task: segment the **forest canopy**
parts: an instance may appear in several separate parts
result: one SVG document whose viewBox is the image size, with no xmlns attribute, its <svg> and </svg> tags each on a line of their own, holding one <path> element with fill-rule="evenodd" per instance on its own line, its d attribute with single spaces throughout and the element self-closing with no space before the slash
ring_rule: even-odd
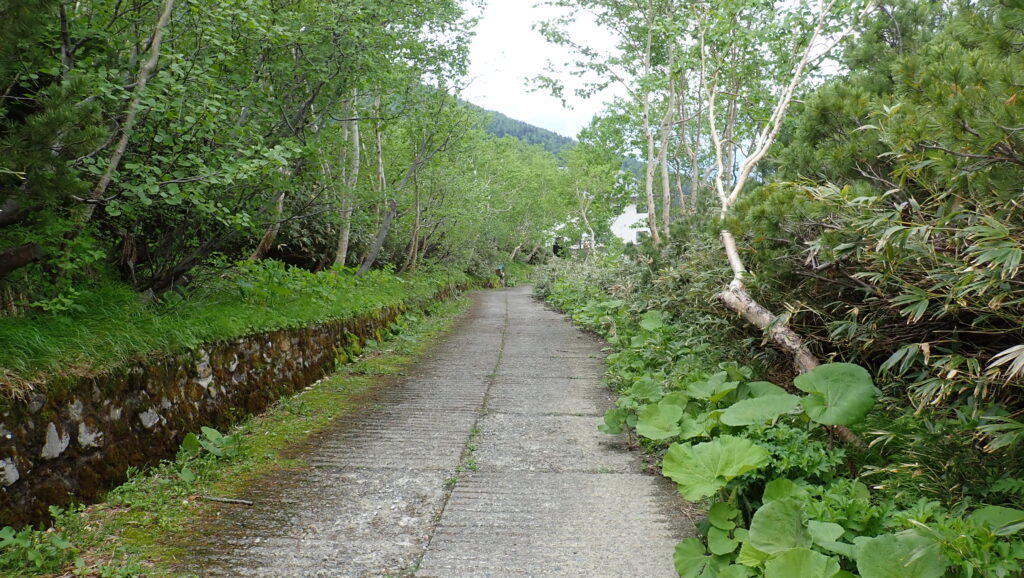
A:
<svg viewBox="0 0 1024 578">
<path fill-rule="evenodd" d="M 578 211 L 556 154 L 573 141 L 464 103 L 458 99 L 473 23 L 458 0 L 416 2 L 231 0 L 213 3 L 190 0 L 90 0 L 81 2 L 13 0 L 0 7 L 0 237 L 0 295 L 5 315 L 65 311 L 84 306 L 89 291 L 107 283 L 123 283 L 150 297 L 187 289 L 212 270 L 239 260 L 274 259 L 313 271 L 350 266 L 361 274 L 375 266 L 410 272 L 427 262 L 484 274 L 505 258 L 534 255 L 552 242 L 552 231 Z M 512 130 L 518 138 L 498 138 Z"/>
</svg>

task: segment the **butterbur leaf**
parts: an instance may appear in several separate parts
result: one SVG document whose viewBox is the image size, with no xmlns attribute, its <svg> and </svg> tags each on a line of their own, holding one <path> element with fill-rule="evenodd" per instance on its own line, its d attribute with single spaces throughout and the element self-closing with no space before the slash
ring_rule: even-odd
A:
<svg viewBox="0 0 1024 578">
<path fill-rule="evenodd" d="M 718 573 L 717 578 L 748 578 L 754 575 L 752 569 L 739 565 L 732 564 L 722 569 Z"/>
<path fill-rule="evenodd" d="M 739 510 L 730 504 L 721 502 L 712 505 L 709 510 L 708 516 L 708 520 L 711 525 L 722 530 L 731 530 L 735 528 L 736 524 L 735 520 L 739 514 Z"/>
<path fill-rule="evenodd" d="M 800 503 L 796 500 L 787 498 L 766 503 L 758 509 L 752 517 L 749 532 L 749 543 L 756 548 L 771 555 L 793 548 L 807 548 L 811 546 L 812 542 L 811 536 L 807 529 L 806 518 Z"/>
<path fill-rule="evenodd" d="M 664 394 L 659 384 L 655 382 L 653 378 L 645 375 L 634 382 L 629 391 L 629 395 L 637 399 L 655 402 L 661 399 Z"/>
<path fill-rule="evenodd" d="M 727 381 L 727 373 L 723 371 L 716 374 L 704 381 L 693 382 L 687 385 L 685 391 L 694 398 L 706 400 L 714 402 L 718 401 L 736 389 L 739 385 L 739 381 Z"/>
<path fill-rule="evenodd" d="M 808 522 L 808 530 L 814 543 L 823 546 L 836 542 L 843 536 L 845 529 L 841 525 L 834 523 L 812 520 Z"/>
<path fill-rule="evenodd" d="M 807 496 L 807 491 L 802 487 L 790 479 L 784 478 L 780 478 L 771 481 L 765 487 L 762 498 L 762 503 L 788 498 L 803 498 Z"/>
<path fill-rule="evenodd" d="M 757 381 L 748 383 L 744 386 L 750 398 L 757 398 L 775 395 L 790 395 L 785 389 L 771 382 Z"/>
<path fill-rule="evenodd" d="M 684 392 L 676 391 L 666 395 L 659 403 L 663 405 L 671 404 L 672 405 L 676 405 L 685 410 L 690 400 L 690 399 Z"/>
<path fill-rule="evenodd" d="M 819 366 L 813 370 L 795 378 L 794 385 L 809 394 L 801 402 L 807 415 L 815 422 L 825 425 L 852 425 L 862 421 L 875 402 L 875 388 L 870 375 L 865 369 L 855 364 L 843 363 L 833 363 Z"/>
<path fill-rule="evenodd" d="M 604 419 L 604 423 L 598 426 L 598 430 L 604 433 L 615 435 L 623 433 L 627 415 L 626 409 L 613 409 L 606 412 Z"/>
<path fill-rule="evenodd" d="M 833 578 L 840 570 L 839 562 L 835 559 L 806 548 L 794 548 L 782 552 L 768 560 L 765 564 L 765 578 Z"/>
<path fill-rule="evenodd" d="M 746 472 L 762 467 L 768 463 L 769 457 L 768 451 L 747 439 L 726 435 L 722 435 L 711 441 L 695 445 L 685 444 L 672 444 L 665 456 L 663 463 L 663 473 L 678 484 L 680 493 L 689 500 L 698 500 L 712 495 L 734 478 Z"/>
<path fill-rule="evenodd" d="M 676 404 L 649 404 L 639 412 L 636 428 L 638 434 L 652 440 L 662 440 L 676 436 L 681 432 L 680 423 L 684 411 Z"/>
<path fill-rule="evenodd" d="M 765 423 L 793 410 L 800 404 L 800 398 L 790 394 L 771 395 L 760 398 L 748 399 L 737 402 L 725 410 L 720 419 L 722 423 L 731 426 L 741 426 Z"/>
<path fill-rule="evenodd" d="M 14 529 L 10 526 L 4 526 L 0 531 L 0 550 L 1 550 L 7 547 L 15 541 L 14 539 L 16 534 Z"/>
<path fill-rule="evenodd" d="M 681 425 L 681 431 L 679 435 L 681 439 L 686 440 L 707 435 L 709 426 L 708 416 L 705 413 L 694 417 L 688 416 L 684 416 Z"/>
<path fill-rule="evenodd" d="M 748 539 L 744 540 L 737 558 L 737 562 L 746 566 L 753 567 L 757 567 L 762 566 L 769 557 L 768 553 L 762 551 L 751 545 L 748 534 Z"/>
<path fill-rule="evenodd" d="M 731 538 L 728 531 L 715 527 L 710 527 L 708 534 L 708 548 L 713 554 L 721 556 L 732 553 L 738 545 L 738 542 Z"/>
<path fill-rule="evenodd" d="M 63 534 L 59 533 L 54 533 L 48 534 L 49 540 L 51 544 L 55 547 L 59 549 L 66 549 L 71 548 L 72 544 Z"/>
<path fill-rule="evenodd" d="M 704 546 L 698 538 L 689 538 L 682 541 L 676 546 L 673 557 L 675 568 L 681 578 L 698 578 L 703 572 L 707 566 L 710 557 L 706 555 L 706 551 Z"/>
<path fill-rule="evenodd" d="M 940 578 L 944 575 L 949 563 L 936 542 L 912 531 L 908 531 L 897 534 L 884 535 L 873 538 L 856 541 L 855 556 L 858 571 L 862 578 Z"/>
</svg>

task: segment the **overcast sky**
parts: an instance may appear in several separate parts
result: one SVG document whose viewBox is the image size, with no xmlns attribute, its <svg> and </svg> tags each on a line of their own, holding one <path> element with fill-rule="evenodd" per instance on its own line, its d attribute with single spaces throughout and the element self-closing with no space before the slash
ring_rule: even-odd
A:
<svg viewBox="0 0 1024 578">
<path fill-rule="evenodd" d="M 547 43 L 539 33 L 530 28 L 533 23 L 559 15 L 560 11 L 556 8 L 535 6 L 538 0 L 488 0 L 471 48 L 471 64 L 468 78 L 471 82 L 462 95 L 466 100 L 488 109 L 495 110 L 513 118 L 548 129 L 568 137 L 574 137 L 602 107 L 602 98 L 583 100 L 574 96 L 571 90 L 566 90 L 566 99 L 573 109 L 564 109 L 560 100 L 544 92 L 530 92 L 526 85 L 527 79 L 543 73 L 548 59 L 560 64 L 569 57 L 561 48 Z M 602 35 L 594 25 L 584 22 L 577 22 L 572 30 L 573 37 L 599 47 L 608 46 L 607 35 Z M 573 80 L 566 73 L 562 78 L 569 83 Z"/>
</svg>

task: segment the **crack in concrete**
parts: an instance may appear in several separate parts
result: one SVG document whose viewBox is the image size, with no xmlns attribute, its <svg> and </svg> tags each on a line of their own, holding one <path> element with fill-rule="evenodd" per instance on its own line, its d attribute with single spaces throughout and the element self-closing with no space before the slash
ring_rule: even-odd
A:
<svg viewBox="0 0 1024 578">
<path fill-rule="evenodd" d="M 415 574 L 422 562 L 423 558 L 430 549 L 430 545 L 434 537 L 456 486 L 462 477 L 464 465 L 468 456 L 472 455 L 476 448 L 471 446 L 480 433 L 480 424 L 482 420 L 488 413 L 489 400 L 493 388 L 497 380 L 498 372 L 504 357 L 505 344 L 509 330 L 508 298 L 506 293 L 504 303 L 504 323 L 502 328 L 497 357 L 493 369 L 487 377 L 487 384 L 481 404 L 460 458 L 460 464 L 452 483 L 447 483 L 441 507 L 434 519 L 425 545 L 412 568 L 407 571 L 411 574 Z"/>
</svg>

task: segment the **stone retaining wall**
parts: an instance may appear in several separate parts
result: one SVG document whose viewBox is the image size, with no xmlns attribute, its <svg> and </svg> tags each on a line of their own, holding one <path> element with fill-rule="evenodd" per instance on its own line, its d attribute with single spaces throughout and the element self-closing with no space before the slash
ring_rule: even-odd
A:
<svg viewBox="0 0 1024 578">
<path fill-rule="evenodd" d="M 347 362 L 353 350 L 372 338 L 379 340 L 386 329 L 405 309 L 394 305 L 359 318 L 329 322 L 305 328 L 281 330 L 201 346 L 192 351 L 143 359 L 108 373 L 75 380 L 63 388 L 51 387 L 49 396 L 39 395 L 0 414 L 0 526 L 36 523 L 49 518 L 48 506 L 95 502 L 107 490 L 125 481 L 128 466 L 143 467 L 174 457 L 184 435 L 206 425 L 224 430 L 246 415 L 261 412 L 272 402 L 307 386 L 333 371 L 338 362 Z M 456 291 L 450 288 L 436 293 L 434 300 L 446 299 Z"/>
</svg>

